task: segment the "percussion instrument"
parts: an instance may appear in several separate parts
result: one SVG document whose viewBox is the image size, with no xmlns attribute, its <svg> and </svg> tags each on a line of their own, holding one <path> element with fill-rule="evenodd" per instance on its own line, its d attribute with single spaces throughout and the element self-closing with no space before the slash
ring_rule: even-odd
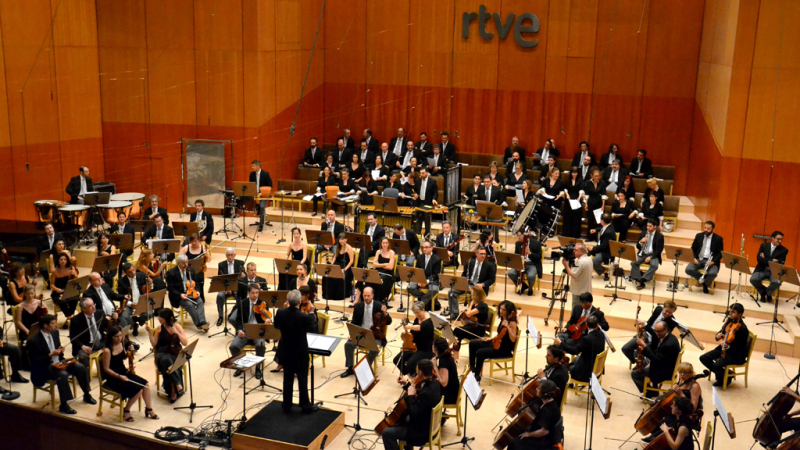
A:
<svg viewBox="0 0 800 450">
<path fill-rule="evenodd" d="M 108 225 L 118 224 L 118 215 L 124 212 L 127 216 L 131 216 L 132 202 L 128 201 L 109 201 L 109 203 L 97 205 L 103 219 Z"/>
<path fill-rule="evenodd" d="M 33 203 L 35 207 L 38 216 L 39 222 L 46 223 L 50 223 L 59 222 L 61 218 L 57 211 L 59 208 L 68 204 L 67 202 L 55 200 L 40 200 Z"/>
<path fill-rule="evenodd" d="M 90 206 L 82 205 L 66 205 L 58 208 L 63 224 L 74 225 L 82 227 L 87 223 L 89 215 Z"/>
<path fill-rule="evenodd" d="M 129 211 L 128 217 L 129 221 L 132 218 L 141 219 L 142 214 L 143 210 L 143 205 L 145 197 L 145 194 L 139 193 L 118 193 L 110 196 L 110 201 L 128 201 L 132 203 L 131 208 Z"/>
</svg>

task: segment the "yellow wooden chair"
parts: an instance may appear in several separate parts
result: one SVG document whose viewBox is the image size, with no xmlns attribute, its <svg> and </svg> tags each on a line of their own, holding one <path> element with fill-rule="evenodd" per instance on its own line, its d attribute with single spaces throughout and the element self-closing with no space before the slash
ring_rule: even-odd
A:
<svg viewBox="0 0 800 450">
<path fill-rule="evenodd" d="M 489 385 L 491 386 L 493 383 L 494 372 L 505 371 L 505 375 L 509 375 L 509 371 L 512 378 L 512 382 L 515 372 L 515 358 L 519 342 L 522 336 L 518 328 L 517 338 L 514 344 L 514 348 L 511 355 L 509 357 L 494 359 L 486 359 L 485 363 L 489 365 Z"/>
<path fill-rule="evenodd" d="M 564 406 L 566 402 L 567 396 L 566 390 L 565 388 L 565 392 L 562 393 L 562 397 L 560 405 L 560 411 L 564 412 L 563 411 Z M 568 371 L 568 380 L 566 385 L 567 389 L 573 381 L 571 377 L 571 373 L 570 375 Z"/>
<path fill-rule="evenodd" d="M 441 440 L 441 422 L 444 403 L 444 398 L 442 397 L 439 403 L 433 408 L 431 416 L 431 423 L 430 428 L 429 441 L 419 448 L 428 447 L 429 450 L 433 450 L 434 445 L 440 450 L 442 449 Z M 400 441 L 399 446 L 400 450 L 404 450 L 406 445 L 405 441 Z"/>
<path fill-rule="evenodd" d="M 102 369 L 101 365 L 103 350 L 99 350 L 88 356 L 89 361 L 87 369 L 90 381 L 94 375 L 96 375 L 100 381 Z M 93 367 L 96 367 L 96 373 L 97 374 L 93 374 Z"/>
<path fill-rule="evenodd" d="M 37 400 L 37 392 L 40 391 L 46 392 L 50 397 L 50 401 L 51 409 L 56 410 L 56 403 L 55 399 L 57 390 L 57 385 L 55 380 L 47 380 L 46 384 L 42 386 L 33 385 L 33 402 L 35 403 Z M 77 396 L 77 392 L 76 381 L 73 375 L 69 375 L 69 381 L 71 381 L 73 396 Z"/>
<path fill-rule="evenodd" d="M 104 401 L 112 407 L 119 407 L 119 416 L 120 422 L 124 422 L 124 408 L 127 403 L 118 392 L 110 389 L 105 385 L 102 375 L 99 375 L 100 381 L 100 392 L 97 416 L 102 416 L 102 410 Z M 140 413 L 142 409 L 142 397 L 140 396 L 138 400 L 138 406 Z"/>
<path fill-rule="evenodd" d="M 590 382 L 584 382 L 571 379 L 570 380 L 564 393 L 564 397 L 561 402 L 566 402 L 567 393 L 572 390 L 576 395 L 583 394 L 587 394 Z M 600 383 L 602 380 L 602 376 L 604 369 L 605 363 L 608 353 L 608 347 L 602 353 L 597 354 L 594 363 L 593 372 Z M 579 385 L 586 389 L 580 390 L 578 389 Z"/>
<path fill-rule="evenodd" d="M 156 393 L 158 396 L 162 396 L 161 389 L 161 374 L 156 365 L 155 369 L 156 377 L 155 385 L 156 389 Z M 182 371 L 183 375 L 183 385 L 184 389 L 188 389 L 188 368 L 184 368 Z M 154 357 L 154 361 L 157 361 L 157 354 L 155 348 L 153 349 Z"/>
<path fill-rule="evenodd" d="M 316 312 L 318 320 L 318 329 L 319 334 L 327 335 L 329 323 L 330 319 L 328 315 L 323 312 L 317 311 Z M 323 368 L 326 367 L 325 357 L 320 355 L 310 355 L 311 359 L 322 358 Z"/>
<path fill-rule="evenodd" d="M 740 365 L 726 365 L 723 380 L 723 390 L 726 390 L 731 379 L 738 375 L 743 375 L 745 380 L 745 387 L 748 388 L 748 383 L 749 365 L 754 347 L 757 339 L 757 335 L 751 331 L 749 331 L 748 344 L 748 354 L 745 363 Z M 744 369 L 741 371 L 737 371 L 737 369 Z M 777 299 L 773 300 L 777 302 Z"/>
<path fill-rule="evenodd" d="M 648 392 L 655 392 L 660 394 L 666 392 L 679 381 L 678 367 L 681 363 L 685 350 L 685 346 L 681 345 L 681 350 L 678 355 L 671 378 L 662 382 L 659 388 L 650 387 L 651 381 L 649 377 L 645 377 L 644 384 L 644 391 L 641 395 L 646 398 Z M 650 403 L 646 400 L 642 399 L 642 403 Z"/>
<path fill-rule="evenodd" d="M 703 439 L 702 450 L 709 450 L 711 447 L 712 438 L 713 434 L 713 423 L 710 421 L 707 422 L 706 432 Z"/>
<path fill-rule="evenodd" d="M 698 288 L 702 291 L 701 285 L 696 279 L 692 277 L 688 277 L 689 285 L 689 291 L 692 292 L 695 290 L 692 288 Z M 709 288 L 709 293 L 713 295 L 716 285 L 716 280 L 714 280 Z M 702 275 L 706 272 L 704 269 L 700 268 L 699 271 Z M 768 282 L 770 280 L 765 280 Z"/>
<path fill-rule="evenodd" d="M 444 418 L 455 418 L 457 425 L 457 436 L 461 436 L 461 427 L 463 427 L 462 409 L 463 387 L 463 382 L 469 370 L 468 365 L 465 365 L 462 375 L 459 378 L 459 386 L 458 395 L 455 404 L 444 404 L 442 416 Z M 455 413 L 448 413 L 448 410 L 451 410 L 455 408 Z"/>
</svg>

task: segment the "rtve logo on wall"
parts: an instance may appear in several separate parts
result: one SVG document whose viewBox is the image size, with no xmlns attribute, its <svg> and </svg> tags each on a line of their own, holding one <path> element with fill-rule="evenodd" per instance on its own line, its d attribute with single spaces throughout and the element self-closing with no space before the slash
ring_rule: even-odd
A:
<svg viewBox="0 0 800 450">
<path fill-rule="evenodd" d="M 478 30 L 481 37 L 486 40 L 491 40 L 494 34 L 486 30 L 486 22 L 493 19 L 500 39 L 506 39 L 513 25 L 513 33 L 516 43 L 522 47 L 527 48 L 531 48 L 538 45 L 538 39 L 530 40 L 530 41 L 523 39 L 522 33 L 537 33 L 540 27 L 540 23 L 538 17 L 532 13 L 525 13 L 518 16 L 515 21 L 515 14 L 510 12 L 504 24 L 501 20 L 500 14 L 496 12 L 493 14 L 487 13 L 485 5 L 480 5 L 478 13 L 472 12 L 473 13 L 464 12 L 462 16 L 462 37 L 468 40 L 470 23 L 476 20 L 478 21 Z M 531 25 L 522 25 L 526 19 L 531 21 Z"/>
</svg>

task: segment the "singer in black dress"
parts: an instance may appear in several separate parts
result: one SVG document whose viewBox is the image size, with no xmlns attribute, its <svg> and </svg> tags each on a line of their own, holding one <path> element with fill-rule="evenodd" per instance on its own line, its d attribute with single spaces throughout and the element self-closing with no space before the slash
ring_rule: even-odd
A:
<svg viewBox="0 0 800 450">
<path fill-rule="evenodd" d="M 616 199 L 613 204 L 611 211 L 614 230 L 619 233 L 619 242 L 625 242 L 627 235 L 632 223 L 632 221 L 636 216 L 637 212 L 632 200 L 627 199 L 623 191 L 618 191 L 616 194 Z"/>
<path fill-rule="evenodd" d="M 336 259 L 331 263 L 341 267 L 346 279 L 327 277 L 323 277 L 322 283 L 323 289 L 323 298 L 330 300 L 342 300 L 351 296 L 353 289 L 353 274 L 351 268 L 355 259 L 353 248 L 347 242 L 347 237 L 345 233 L 340 233 L 337 237 L 337 244 L 332 248 Z"/>
<path fill-rule="evenodd" d="M 587 199 L 585 209 L 587 216 L 587 232 L 586 236 L 587 240 L 594 237 L 590 236 L 589 230 L 595 229 L 599 227 L 599 221 L 596 217 L 594 211 L 600 209 L 601 215 L 604 210 L 605 204 L 607 197 L 607 185 L 602 179 L 600 171 L 596 168 L 591 171 L 591 179 L 585 182 L 583 190 Z"/>
<path fill-rule="evenodd" d="M 582 206 L 574 210 L 568 200 L 576 200 L 580 202 L 584 201 L 583 183 L 579 180 L 579 172 L 577 167 L 573 167 L 569 174 L 565 187 L 567 201 L 564 208 L 563 219 L 563 226 L 562 235 L 567 237 L 576 238 L 580 238 L 581 220 L 582 222 L 584 208 Z"/>
<path fill-rule="evenodd" d="M 129 372 L 125 365 L 128 358 L 124 345 L 121 331 L 117 326 L 107 330 L 105 350 L 103 350 L 102 363 L 104 385 L 128 400 L 125 406 L 123 419 L 127 422 L 133 422 L 130 412 L 131 407 L 141 396 L 144 400 L 146 405 L 145 416 L 152 419 L 158 419 L 157 415 L 153 412 L 149 382 L 145 379 Z M 133 347 L 129 345 L 127 351 L 133 351 Z"/>
</svg>

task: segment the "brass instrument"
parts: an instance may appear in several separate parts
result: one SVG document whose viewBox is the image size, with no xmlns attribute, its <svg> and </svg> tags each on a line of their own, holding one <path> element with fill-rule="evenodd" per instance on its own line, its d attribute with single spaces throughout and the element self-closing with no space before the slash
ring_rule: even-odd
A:
<svg viewBox="0 0 800 450">
<path fill-rule="evenodd" d="M 709 267 L 713 261 L 713 260 L 710 254 L 707 262 L 703 270 L 704 270 L 703 274 L 701 276 L 698 281 L 700 285 L 704 284 L 704 281 L 706 276 L 708 272 Z"/>
<path fill-rule="evenodd" d="M 204 219 L 197 222 L 198 224 L 198 233 L 202 233 L 205 229 L 207 225 L 206 219 L 205 221 Z"/>
</svg>

